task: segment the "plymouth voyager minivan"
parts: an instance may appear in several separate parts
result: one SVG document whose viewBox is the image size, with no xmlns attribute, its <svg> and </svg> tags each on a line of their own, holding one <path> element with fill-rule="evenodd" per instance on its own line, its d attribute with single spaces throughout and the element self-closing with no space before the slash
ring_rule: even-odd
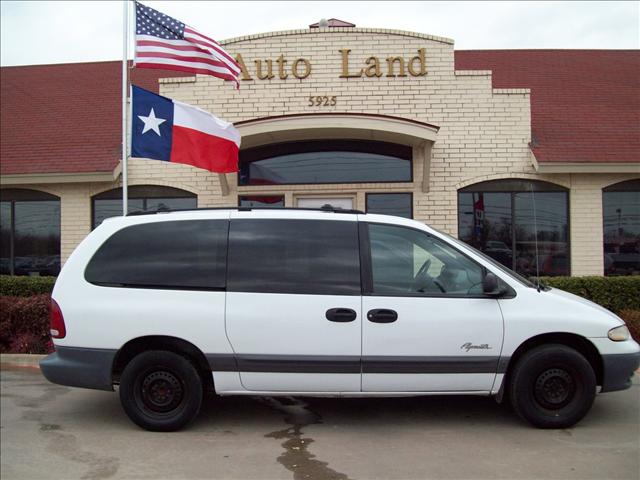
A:
<svg viewBox="0 0 640 480">
<path fill-rule="evenodd" d="M 539 428 L 564 428 L 577 422 L 589 411 L 596 393 L 627 389 L 640 362 L 640 349 L 622 320 L 602 307 L 558 289 L 540 288 L 467 245 L 418 222 L 402 218 L 329 208 L 317 210 L 236 208 L 133 215 L 106 220 L 81 242 L 63 267 L 52 294 L 51 332 L 56 351 L 41 362 L 41 370 L 50 381 L 64 385 L 109 390 L 118 385 L 122 406 L 133 422 L 149 430 L 171 431 L 185 426 L 198 414 L 205 391 L 226 395 L 348 396 L 489 395 L 508 399 L 521 417 Z"/>
</svg>

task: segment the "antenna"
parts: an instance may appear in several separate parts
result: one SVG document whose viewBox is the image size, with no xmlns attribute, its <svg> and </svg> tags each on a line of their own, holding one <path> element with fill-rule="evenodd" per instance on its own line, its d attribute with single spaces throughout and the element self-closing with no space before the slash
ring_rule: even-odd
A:
<svg viewBox="0 0 640 480">
<path fill-rule="evenodd" d="M 534 224 L 535 248 L 536 277 L 537 291 L 540 292 L 541 290 L 540 284 L 539 269 L 539 258 L 537 230 L 537 220 L 536 209 L 535 194 L 533 188 L 533 183 L 530 183 L 530 189 L 532 197 L 533 210 Z"/>
</svg>

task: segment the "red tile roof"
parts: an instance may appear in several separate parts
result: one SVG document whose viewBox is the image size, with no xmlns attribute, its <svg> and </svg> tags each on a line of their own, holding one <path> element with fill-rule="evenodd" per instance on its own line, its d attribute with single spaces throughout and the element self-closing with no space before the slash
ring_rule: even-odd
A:
<svg viewBox="0 0 640 480">
<path fill-rule="evenodd" d="M 484 51 L 455 51 L 455 66 L 457 70 L 493 70 L 492 80 L 494 88 L 531 88 L 531 117 L 532 137 L 531 148 L 539 162 L 621 163 L 640 162 L 640 50 L 488 50 Z"/>
<path fill-rule="evenodd" d="M 456 68 L 460 70 L 493 70 L 493 87 L 498 88 L 531 88 L 532 147 L 539 162 L 640 162 L 640 51 L 534 50 L 504 50 L 500 51 L 459 51 L 455 53 Z M 3 67 L 0 71 L 1 98 L 0 174 L 109 172 L 114 169 L 120 159 L 120 61 L 17 67 Z M 184 76 L 181 72 L 141 69 L 134 69 L 132 74 L 134 83 L 153 91 L 158 91 L 158 78 Z"/>
<path fill-rule="evenodd" d="M 12 67 L 3 67 L 0 71 L 0 121 L 1 125 L 0 144 L 0 174 L 109 172 L 114 170 L 120 158 L 121 150 L 121 62 L 100 62 Z M 133 69 L 132 78 L 136 84 L 158 93 L 158 78 L 184 76 L 181 72 L 144 69 Z"/>
</svg>

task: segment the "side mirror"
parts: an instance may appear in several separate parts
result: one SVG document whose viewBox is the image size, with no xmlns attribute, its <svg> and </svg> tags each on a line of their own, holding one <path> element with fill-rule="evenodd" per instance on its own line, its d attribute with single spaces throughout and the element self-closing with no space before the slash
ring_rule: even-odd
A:
<svg viewBox="0 0 640 480">
<path fill-rule="evenodd" d="M 482 281 L 483 292 L 488 295 L 495 296 L 501 295 L 503 292 L 499 287 L 498 283 L 498 279 L 492 272 L 487 272 L 484 277 Z"/>
</svg>

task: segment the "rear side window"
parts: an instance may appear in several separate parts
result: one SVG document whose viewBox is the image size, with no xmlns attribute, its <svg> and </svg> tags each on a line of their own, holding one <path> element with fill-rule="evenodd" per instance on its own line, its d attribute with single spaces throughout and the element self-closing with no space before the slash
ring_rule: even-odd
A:
<svg viewBox="0 0 640 480">
<path fill-rule="evenodd" d="M 360 295 L 360 274 L 357 223 L 345 221 L 275 220 L 268 219 L 246 220 L 231 220 L 229 243 L 228 291 L 275 293 L 338 295 Z"/>
<path fill-rule="evenodd" d="M 85 270 L 85 277 L 88 282 L 98 285 L 147 288 L 188 289 L 221 289 L 225 288 L 226 247 L 228 231 L 228 220 L 186 220 L 151 223 L 133 226 L 122 229 L 109 238 L 96 252 Z"/>
</svg>

